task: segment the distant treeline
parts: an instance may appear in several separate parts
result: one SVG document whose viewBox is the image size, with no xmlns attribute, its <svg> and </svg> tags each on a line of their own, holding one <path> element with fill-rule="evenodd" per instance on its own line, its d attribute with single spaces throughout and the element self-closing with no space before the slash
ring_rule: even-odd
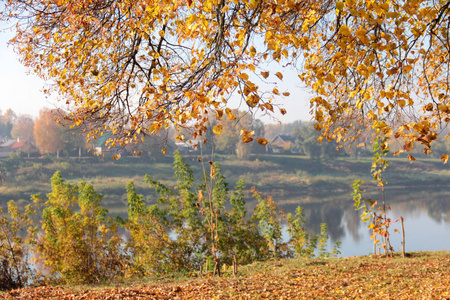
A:
<svg viewBox="0 0 450 300">
<path fill-rule="evenodd" d="M 327 141 L 317 142 L 321 132 L 314 129 L 314 122 L 297 121 L 285 124 L 265 124 L 247 112 L 233 111 L 232 119 L 225 113 L 219 121 L 211 117 L 210 129 L 205 137 L 191 140 L 192 132 L 188 129 L 184 129 L 177 133 L 173 128 L 163 129 L 157 135 L 147 136 L 142 143 L 123 146 L 108 147 L 108 139 L 115 137 L 111 132 L 104 132 L 100 138 L 94 139 L 89 139 L 81 127 L 71 128 L 55 120 L 64 113 L 58 110 L 42 109 L 37 119 L 26 115 L 18 115 L 9 109 L 4 113 L 0 112 L 0 124 L 1 156 L 15 155 L 28 156 L 40 156 L 44 154 L 70 156 L 79 156 L 89 154 L 104 154 L 106 150 L 113 154 L 130 155 L 142 155 L 151 157 L 156 160 L 161 158 L 163 149 L 167 152 L 173 152 L 177 149 L 185 153 L 190 153 L 194 152 L 208 154 L 212 151 L 223 154 L 234 155 L 241 159 L 248 159 L 251 154 L 272 153 L 291 153 L 308 156 L 314 159 L 322 158 L 326 159 L 341 156 L 371 156 L 370 136 L 356 141 L 338 144 L 334 141 Z M 438 158 L 443 154 L 450 152 L 450 139 L 440 139 L 433 142 L 431 148 L 431 156 Z M 249 130 L 252 134 L 253 140 L 243 143 L 242 136 L 242 130 Z M 401 144 L 394 139 L 389 142 L 391 152 L 397 151 Z M 268 142 L 265 147 L 255 141 L 259 138 L 265 138 Z M 215 134 L 211 128 L 220 124 L 221 134 Z M 423 151 L 422 147 L 417 147 L 411 152 L 417 154 Z M 10 140 L 18 140 L 17 144 L 11 149 L 11 145 Z M 441 136 L 445 136 L 448 129 L 444 129 Z"/>
</svg>

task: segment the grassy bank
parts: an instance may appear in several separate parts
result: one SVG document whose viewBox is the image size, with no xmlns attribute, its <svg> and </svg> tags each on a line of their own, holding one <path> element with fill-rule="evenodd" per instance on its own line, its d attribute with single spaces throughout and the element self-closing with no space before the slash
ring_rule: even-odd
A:
<svg viewBox="0 0 450 300">
<path fill-rule="evenodd" d="M 0 294 L 0 299 L 169 299 L 335 299 L 339 298 L 356 299 L 450 299 L 450 252 L 416 252 L 407 253 L 407 257 L 384 258 L 360 257 L 336 258 L 318 260 L 276 260 L 265 263 L 257 263 L 242 267 L 238 276 L 234 277 L 227 273 L 222 277 L 176 277 L 172 276 L 134 280 L 124 280 L 96 286 L 72 286 L 28 288 Z"/>
<path fill-rule="evenodd" d="M 145 158 L 124 157 L 117 161 L 104 158 L 88 157 L 56 160 L 42 159 L 1 160 L 3 182 L 0 186 L 0 204 L 5 205 L 10 199 L 27 203 L 31 194 L 45 194 L 50 192 L 50 178 L 57 169 L 62 172 L 64 178 L 72 182 L 86 181 L 93 184 L 96 190 L 105 195 L 103 203 L 113 214 L 125 211 L 126 185 L 129 181 L 134 181 L 138 192 L 145 196 L 148 203 L 154 203 L 156 198 L 154 192 L 143 182 L 143 176 L 147 174 L 169 186 L 175 186 L 172 167 L 172 158 L 168 157 L 161 161 L 155 162 Z M 351 185 L 355 179 L 364 179 L 367 183 L 365 187 L 369 193 L 377 189 L 371 182 L 370 172 L 371 158 L 363 158 L 356 160 L 349 158 L 326 161 L 316 161 L 303 156 L 291 155 L 258 155 L 247 161 L 240 161 L 234 156 L 217 155 L 214 159 L 221 164 L 223 173 L 231 187 L 241 178 L 245 180 L 248 187 L 255 186 L 264 193 L 271 194 L 282 203 L 314 203 L 350 199 Z M 421 160 L 411 163 L 403 158 L 389 158 L 390 164 L 385 176 L 388 181 L 388 188 L 400 197 L 405 189 L 418 191 L 427 190 L 439 191 L 445 189 L 450 181 L 450 167 L 437 160 L 429 159 Z M 202 175 L 202 167 L 196 156 L 186 158 L 193 168 L 195 176 L 200 179 Z"/>
</svg>

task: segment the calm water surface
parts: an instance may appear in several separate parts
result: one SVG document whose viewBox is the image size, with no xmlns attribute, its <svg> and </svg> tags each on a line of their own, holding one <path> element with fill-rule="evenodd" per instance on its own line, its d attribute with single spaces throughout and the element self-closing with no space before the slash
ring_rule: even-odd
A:
<svg viewBox="0 0 450 300">
<path fill-rule="evenodd" d="M 449 189 L 427 196 L 427 193 L 411 193 L 397 198 L 407 198 L 411 200 L 401 200 L 391 204 L 391 209 L 388 213 L 388 217 L 393 221 L 397 220 L 402 215 L 404 219 L 406 251 L 439 250 L 450 250 L 450 184 Z M 360 212 L 355 210 L 351 201 L 336 203 L 300 204 L 304 209 L 307 230 L 315 234 L 320 231 L 320 223 L 327 222 L 331 243 L 337 240 L 343 242 L 340 249 L 342 257 L 361 255 L 367 255 L 373 253 L 373 242 L 370 238 L 372 234 L 368 227 L 369 223 L 363 223 L 360 217 Z M 390 242 L 395 251 L 401 251 L 401 221 L 391 224 L 390 231 Z M 294 212 L 296 205 L 290 205 L 282 208 L 289 212 Z M 400 232 L 395 232 L 396 228 Z"/>
</svg>

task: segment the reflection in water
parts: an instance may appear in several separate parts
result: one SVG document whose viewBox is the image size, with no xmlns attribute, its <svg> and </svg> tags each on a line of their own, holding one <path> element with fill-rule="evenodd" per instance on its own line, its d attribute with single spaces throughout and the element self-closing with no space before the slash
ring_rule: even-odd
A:
<svg viewBox="0 0 450 300">
<path fill-rule="evenodd" d="M 397 191 L 388 191 L 387 203 L 392 207 L 387 216 L 393 221 L 402 216 L 405 220 L 406 246 L 406 251 L 433 250 L 450 250 L 450 191 L 443 191 L 435 193 L 419 192 L 414 193 L 395 190 Z M 360 218 L 360 212 L 355 210 L 352 201 L 345 201 L 318 203 L 299 203 L 304 209 L 307 231 L 313 234 L 320 233 L 320 223 L 327 223 L 332 244 L 337 240 L 342 242 L 341 252 L 343 256 L 364 255 L 372 253 L 373 249 L 372 239 L 370 239 L 371 233 L 367 227 L 368 223 L 364 224 Z M 390 240 L 395 252 L 401 250 L 401 223 L 391 223 L 390 232 L 391 236 Z M 289 205 L 281 205 L 285 211 L 293 213 L 298 205 L 289 200 Z M 390 202 L 390 198 L 396 200 Z M 400 232 L 395 232 L 396 228 Z"/>
</svg>

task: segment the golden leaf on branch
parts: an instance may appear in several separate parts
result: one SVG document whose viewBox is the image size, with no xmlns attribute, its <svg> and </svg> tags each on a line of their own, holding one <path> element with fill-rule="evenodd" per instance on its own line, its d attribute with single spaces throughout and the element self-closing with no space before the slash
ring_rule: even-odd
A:
<svg viewBox="0 0 450 300">
<path fill-rule="evenodd" d="M 444 154 L 441 156 L 441 159 L 445 165 L 448 161 L 449 157 L 449 155 L 445 154 Z"/>
<path fill-rule="evenodd" d="M 213 130 L 214 134 L 218 135 L 221 134 L 222 130 L 222 125 L 215 125 L 217 126 L 213 126 Z"/>
<path fill-rule="evenodd" d="M 257 138 L 257 142 L 262 145 L 265 146 L 266 146 L 268 142 L 267 141 L 267 140 L 263 138 L 259 138 L 258 140 Z"/>
<path fill-rule="evenodd" d="M 68 123 L 84 126 L 92 139 L 104 132 L 114 132 L 113 138 L 118 146 L 141 141 L 143 137 L 172 126 L 177 129 L 193 126 L 196 137 L 205 134 L 211 119 L 222 119 L 222 113 L 208 115 L 207 111 L 233 108 L 227 100 L 236 96 L 245 101 L 251 111 L 262 108 L 268 99 L 286 96 L 264 80 L 272 73 L 285 83 L 304 86 L 306 91 L 323 100 L 311 102 L 312 119 L 319 123 L 323 138 L 338 138 L 343 142 L 366 138 L 373 128 L 379 128 L 385 136 L 406 138 L 405 151 L 412 151 L 415 143 L 422 143 L 427 147 L 450 121 L 450 97 L 447 92 L 450 67 L 447 1 L 375 1 L 371 0 L 349 1 L 316 0 L 292 1 L 185 1 L 66 1 L 43 0 L 39 1 L 6 1 L 0 13 L 0 19 L 14 23 L 15 37 L 11 42 L 25 66 L 49 83 L 67 110 L 64 117 Z M 291 77 L 301 81 L 287 81 L 282 74 L 288 67 L 298 73 Z M 360 124 L 360 130 L 349 129 L 350 124 Z M 376 127 L 380 120 L 386 121 L 386 127 Z M 427 99 L 419 106 L 419 99 Z M 283 116 L 287 110 L 279 109 Z"/>
</svg>

